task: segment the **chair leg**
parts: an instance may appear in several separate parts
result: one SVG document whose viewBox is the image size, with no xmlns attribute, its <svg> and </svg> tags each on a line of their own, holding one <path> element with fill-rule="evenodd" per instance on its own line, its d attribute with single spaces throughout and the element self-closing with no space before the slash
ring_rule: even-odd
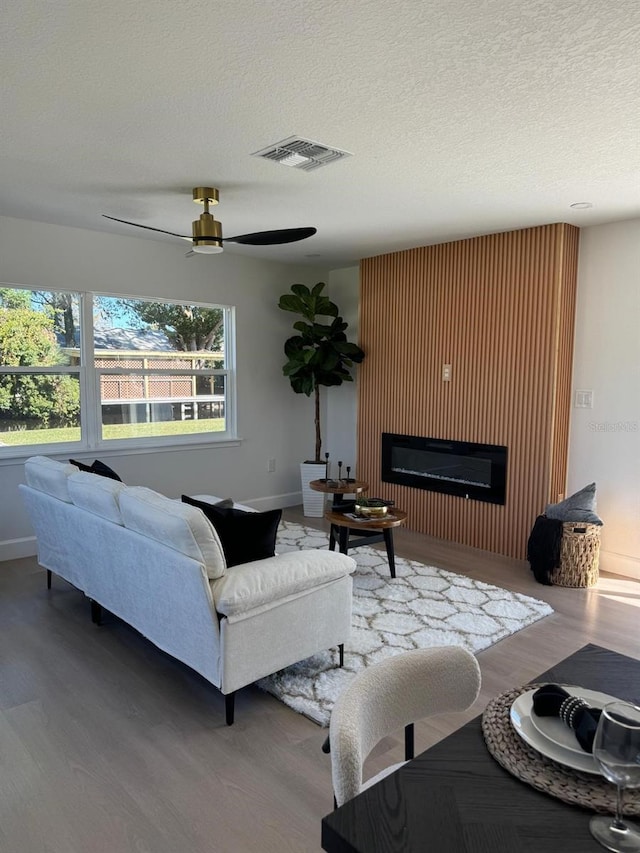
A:
<svg viewBox="0 0 640 853">
<path fill-rule="evenodd" d="M 102 606 L 97 602 L 93 600 L 90 600 L 91 610 L 91 618 L 92 622 L 98 626 L 102 625 Z"/>
<path fill-rule="evenodd" d="M 339 666 L 341 669 L 344 665 L 344 644 L 339 644 L 338 648 L 339 650 Z"/>
<path fill-rule="evenodd" d="M 52 572 L 51 570 L 47 570 L 47 589 L 51 589 L 52 583 Z"/>
<path fill-rule="evenodd" d="M 330 737 L 328 734 L 321 747 L 323 753 L 330 754 Z M 334 792 L 333 801 L 333 806 L 334 810 L 337 809 L 337 801 Z"/>
<path fill-rule="evenodd" d="M 225 695 L 225 702 L 226 724 L 229 726 L 233 725 L 234 721 L 235 697 L 235 692 Z"/>
<path fill-rule="evenodd" d="M 405 760 L 408 761 L 414 758 L 414 724 L 412 723 L 405 726 Z"/>
</svg>

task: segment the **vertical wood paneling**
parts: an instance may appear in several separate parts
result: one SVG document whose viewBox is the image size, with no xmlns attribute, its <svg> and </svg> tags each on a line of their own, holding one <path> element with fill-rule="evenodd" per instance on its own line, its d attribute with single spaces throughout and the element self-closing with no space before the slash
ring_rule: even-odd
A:
<svg viewBox="0 0 640 853">
<path fill-rule="evenodd" d="M 409 513 L 408 526 L 418 531 L 518 558 L 525 558 L 526 541 L 534 519 L 564 488 L 566 474 L 578 236 L 577 228 L 558 224 L 427 247 L 361 261 L 360 342 L 367 355 L 358 372 L 358 476 L 370 483 L 371 492 L 392 498 Z M 509 453 L 506 506 L 498 506 L 380 482 L 380 438 L 382 431 L 507 445 Z M 452 381 L 442 382 L 442 364 L 452 364 Z"/>
</svg>

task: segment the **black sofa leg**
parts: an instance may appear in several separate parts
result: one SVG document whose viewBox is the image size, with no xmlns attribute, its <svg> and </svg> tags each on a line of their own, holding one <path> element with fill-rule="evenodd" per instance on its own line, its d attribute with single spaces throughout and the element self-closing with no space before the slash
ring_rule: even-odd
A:
<svg viewBox="0 0 640 853">
<path fill-rule="evenodd" d="M 102 624 L 102 606 L 97 602 L 93 600 L 90 600 L 91 610 L 91 619 L 93 623 L 99 626 Z"/>
<path fill-rule="evenodd" d="M 47 570 L 47 589 L 51 589 L 52 583 L 52 572 L 51 570 Z"/>
<path fill-rule="evenodd" d="M 226 724 L 231 727 L 234 721 L 235 696 L 235 692 L 225 695 Z"/>
<path fill-rule="evenodd" d="M 344 644 L 339 644 L 338 648 L 339 650 L 339 666 L 341 669 L 344 665 Z"/>
</svg>

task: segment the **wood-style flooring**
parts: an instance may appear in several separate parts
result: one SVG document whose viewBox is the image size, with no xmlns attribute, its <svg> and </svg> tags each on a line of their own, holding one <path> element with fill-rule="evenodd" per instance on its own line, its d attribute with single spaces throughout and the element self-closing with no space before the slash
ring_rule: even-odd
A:
<svg viewBox="0 0 640 853">
<path fill-rule="evenodd" d="M 320 851 L 320 820 L 332 807 L 329 757 L 320 752 L 326 731 L 252 686 L 237 694 L 235 725 L 227 727 L 224 721 L 224 701 L 218 691 L 189 669 L 159 651 L 129 627 L 108 614 L 100 629 L 91 623 L 87 599 L 55 576 L 50 592 L 34 557 L 0 564 L 0 853 L 245 853 L 300 853 Z M 420 751 L 482 710 L 489 698 L 510 687 L 526 682 L 590 641 L 640 659 L 640 583 L 603 575 L 597 587 L 586 591 L 537 585 L 527 564 L 399 529 L 394 536 L 398 555 L 433 564 L 548 601 L 556 613 L 478 654 L 484 680 L 481 696 L 471 712 L 416 725 L 416 749 Z M 379 744 L 367 764 L 371 773 L 402 757 L 402 733 Z M 299 507 L 284 512 L 287 519 L 321 527 L 324 522 L 303 518 Z"/>
</svg>

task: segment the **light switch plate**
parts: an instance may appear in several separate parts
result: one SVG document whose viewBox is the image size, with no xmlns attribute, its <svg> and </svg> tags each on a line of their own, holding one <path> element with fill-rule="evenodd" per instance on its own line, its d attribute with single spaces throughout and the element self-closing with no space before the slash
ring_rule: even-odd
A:
<svg viewBox="0 0 640 853">
<path fill-rule="evenodd" d="M 575 407 L 580 408 L 593 409 L 593 390 L 576 390 L 575 395 Z"/>
</svg>

